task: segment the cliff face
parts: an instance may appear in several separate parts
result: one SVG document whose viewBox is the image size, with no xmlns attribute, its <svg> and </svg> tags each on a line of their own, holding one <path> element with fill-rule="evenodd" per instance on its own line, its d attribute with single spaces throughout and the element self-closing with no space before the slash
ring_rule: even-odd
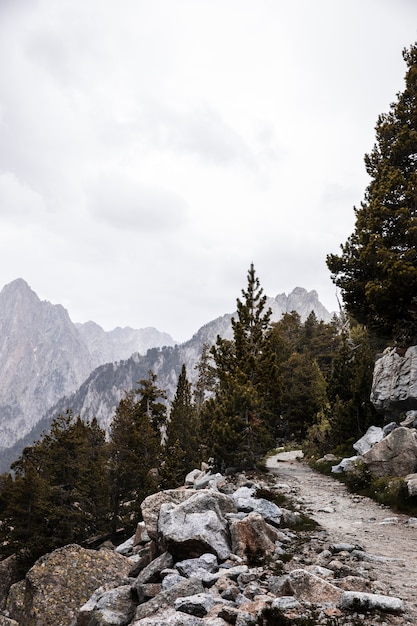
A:
<svg viewBox="0 0 417 626">
<path fill-rule="evenodd" d="M 171 337 L 154 329 L 135 330 L 118 328 L 108 333 L 92 322 L 78 326 L 73 323 L 64 307 L 40 300 L 23 279 L 17 279 L 3 288 L 0 295 L 0 448 L 7 448 L 27 433 L 60 398 L 67 396 L 77 389 L 97 367 L 107 362 L 128 358 L 135 351 L 146 352 L 149 347 L 174 344 Z"/>
<path fill-rule="evenodd" d="M 70 319 L 66 310 L 62 306 L 40 301 L 38 297 L 23 280 L 19 279 L 3 288 L 0 294 L 0 366 L 2 374 L 0 378 L 0 441 L 3 446 L 11 445 L 18 435 L 23 435 L 41 418 L 47 408 L 79 386 L 89 373 L 94 365 L 88 350 Z"/>
</svg>

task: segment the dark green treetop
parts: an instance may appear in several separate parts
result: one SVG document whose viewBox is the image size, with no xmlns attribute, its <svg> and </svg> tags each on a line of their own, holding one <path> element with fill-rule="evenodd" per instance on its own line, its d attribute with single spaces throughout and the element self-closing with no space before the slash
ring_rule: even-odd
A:
<svg viewBox="0 0 417 626">
<path fill-rule="evenodd" d="M 365 156 L 366 169 L 371 179 L 360 208 L 355 210 L 356 221 L 354 232 L 343 246 L 341 255 L 329 254 L 326 260 L 334 282 L 340 288 L 347 311 L 359 322 L 372 328 L 379 336 L 390 340 L 395 339 L 399 345 L 408 345 L 417 339 L 417 103 L 417 43 L 402 53 L 407 66 L 404 91 L 398 94 L 388 113 L 379 116 L 376 126 L 376 143 L 371 153 Z"/>
<path fill-rule="evenodd" d="M 167 423 L 165 443 L 163 454 L 164 463 L 160 471 L 162 488 L 174 488 L 183 484 L 185 476 L 188 472 L 200 465 L 200 442 L 196 408 L 192 399 L 191 384 L 188 380 L 184 363 L 178 379 L 176 393 L 171 405 L 170 417 Z"/>
<path fill-rule="evenodd" d="M 253 467 L 258 459 L 273 443 L 272 431 L 269 427 L 272 420 L 274 394 L 269 393 L 274 386 L 275 362 L 267 336 L 270 325 L 271 310 L 266 308 L 266 299 L 252 263 L 247 276 L 248 281 L 246 290 L 242 290 L 243 300 L 237 299 L 237 317 L 232 319 L 233 339 L 229 340 L 218 337 L 212 351 L 217 381 L 214 396 L 207 401 L 202 418 L 203 426 L 208 432 L 208 445 L 217 467 Z"/>
<path fill-rule="evenodd" d="M 58 415 L 53 421 L 49 433 L 44 433 L 41 439 L 24 449 L 20 457 L 12 466 L 15 475 L 3 480 L 1 485 L 2 495 L 0 499 L 0 552 L 2 556 L 14 552 L 18 553 L 23 566 L 30 566 L 36 558 L 51 550 L 72 542 L 81 543 L 91 536 L 109 532 L 108 514 L 109 506 L 109 496 L 107 474 L 107 445 L 104 432 L 99 426 L 95 418 L 90 422 L 84 422 L 69 410 L 63 415 Z"/>
<path fill-rule="evenodd" d="M 149 377 L 138 382 L 138 388 L 127 393 L 116 408 L 116 412 L 111 425 L 110 440 L 110 460 L 112 524 L 113 534 L 121 523 L 126 530 L 133 530 L 140 515 L 140 505 L 144 498 L 158 488 L 151 470 L 158 467 L 161 450 L 160 444 L 161 438 L 159 427 L 165 420 L 166 407 L 161 401 L 165 396 L 165 392 L 159 389 L 157 385 L 157 377 L 153 372 L 149 372 Z"/>
</svg>

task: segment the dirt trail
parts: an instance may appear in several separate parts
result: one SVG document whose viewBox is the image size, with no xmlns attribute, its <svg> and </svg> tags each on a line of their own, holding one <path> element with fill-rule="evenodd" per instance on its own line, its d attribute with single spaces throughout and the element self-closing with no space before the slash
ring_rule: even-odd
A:
<svg viewBox="0 0 417 626">
<path fill-rule="evenodd" d="M 366 552 L 379 558 L 373 564 L 382 587 L 380 592 L 403 599 L 407 606 L 407 617 L 411 617 L 411 623 L 417 624 L 417 520 L 406 515 L 397 514 L 387 507 L 379 505 L 370 499 L 349 493 L 344 485 L 336 480 L 313 471 L 306 463 L 299 459 L 294 459 L 294 454 L 286 453 L 270 458 L 267 463 L 268 469 L 277 477 L 277 483 L 287 484 L 290 489 L 292 498 L 300 505 L 301 510 L 317 521 L 326 532 L 330 543 L 339 543 L 360 544 Z M 409 619 L 405 619 L 403 623 L 410 623 Z"/>
</svg>

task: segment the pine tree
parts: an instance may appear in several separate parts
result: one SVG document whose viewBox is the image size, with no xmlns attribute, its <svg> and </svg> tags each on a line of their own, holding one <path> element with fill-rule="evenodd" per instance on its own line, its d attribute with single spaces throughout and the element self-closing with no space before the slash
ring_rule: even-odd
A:
<svg viewBox="0 0 417 626">
<path fill-rule="evenodd" d="M 10 476 L 2 485 L 6 491 L 0 498 L 2 505 L 0 528 L 5 551 L 12 549 L 17 552 L 26 566 L 31 565 L 36 558 L 47 552 L 71 542 L 81 543 L 91 536 L 109 531 L 109 498 L 107 474 L 107 446 L 104 433 L 95 420 L 90 424 L 74 417 L 71 410 L 53 420 L 49 433 L 44 433 L 40 440 L 25 449 L 19 458 L 12 466 L 15 476 Z"/>
<path fill-rule="evenodd" d="M 161 488 L 173 488 L 183 484 L 185 475 L 200 464 L 200 443 L 196 409 L 192 401 L 191 385 L 187 378 L 186 368 L 184 363 L 179 377 L 175 396 L 171 405 L 170 418 L 167 424 L 164 451 L 164 464 L 161 470 Z"/>
<path fill-rule="evenodd" d="M 198 373 L 197 381 L 194 386 L 194 399 L 197 411 L 199 412 L 204 403 L 213 392 L 215 383 L 215 369 L 209 343 L 205 342 L 202 347 L 202 351 L 198 362 L 195 367 Z"/>
<path fill-rule="evenodd" d="M 382 419 L 377 413 L 370 401 L 370 393 L 375 359 L 375 355 L 371 347 L 367 331 L 358 325 L 353 325 L 349 333 L 344 333 L 339 351 L 335 359 L 333 373 L 329 381 L 328 395 L 330 406 L 330 415 L 331 435 L 334 445 L 340 445 L 354 442 L 365 433 L 369 426 L 379 423 Z"/>
<path fill-rule="evenodd" d="M 165 425 L 166 417 L 166 405 L 164 401 L 167 397 L 165 390 L 160 389 L 157 384 L 157 375 L 149 369 L 148 378 L 140 380 L 136 392 L 136 394 L 140 396 L 138 403 L 140 412 L 147 415 L 156 433 L 159 433 Z"/>
<path fill-rule="evenodd" d="M 328 254 L 327 264 L 332 274 L 332 279 L 341 290 L 346 309 L 357 321 L 375 330 L 377 334 L 389 340 L 394 338 L 399 345 L 406 346 L 417 341 L 417 108 L 417 44 L 402 52 L 407 66 L 404 91 L 398 94 L 388 113 L 379 116 L 376 127 L 376 143 L 371 153 L 365 156 L 366 169 L 371 179 L 360 208 L 355 210 L 356 221 L 354 232 L 343 246 L 341 255 Z"/>
<path fill-rule="evenodd" d="M 115 533 L 120 522 L 127 531 L 132 530 L 140 517 L 140 505 L 145 497 L 156 490 L 158 486 L 151 470 L 158 467 L 161 451 L 161 438 L 160 425 L 165 424 L 166 405 L 161 401 L 165 396 L 165 392 L 159 389 L 156 383 L 156 376 L 150 371 L 148 378 L 139 381 L 139 387 L 127 393 L 118 406 L 111 426 L 110 445 L 112 532 Z"/>
<path fill-rule="evenodd" d="M 243 467 L 253 467 L 257 460 L 273 445 L 273 435 L 271 425 L 273 420 L 274 398 L 269 392 L 273 387 L 276 372 L 274 360 L 267 337 L 270 326 L 271 309 L 265 310 L 266 300 L 252 263 L 248 272 L 247 290 L 242 290 L 243 300 L 237 299 L 237 318 L 232 318 L 233 339 L 229 340 L 218 337 L 212 352 L 216 370 L 217 383 L 214 397 L 208 400 L 204 409 L 202 419 L 204 424 L 209 424 L 208 431 L 209 439 L 208 444 L 217 466 L 222 469 L 228 466 Z"/>
<path fill-rule="evenodd" d="M 316 361 L 308 355 L 295 352 L 290 357 L 282 366 L 283 389 L 282 400 L 282 418 L 287 430 L 285 438 L 294 439 L 298 442 L 302 442 L 309 427 L 313 422 L 316 415 L 326 406 L 327 400 L 325 379 L 318 366 Z"/>
</svg>

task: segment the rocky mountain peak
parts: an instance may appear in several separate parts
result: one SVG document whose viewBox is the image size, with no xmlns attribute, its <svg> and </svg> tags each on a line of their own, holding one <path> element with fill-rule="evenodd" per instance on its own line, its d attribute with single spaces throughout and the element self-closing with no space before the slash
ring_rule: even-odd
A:
<svg viewBox="0 0 417 626">
<path fill-rule="evenodd" d="M 217 335 L 227 338 L 232 335 L 231 319 L 234 313 L 228 313 L 206 324 L 188 341 L 178 346 L 168 334 L 151 327 L 139 330 L 118 327 L 108 332 L 92 321 L 82 324 L 74 324 L 63 306 L 40 300 L 36 294 L 23 279 L 19 278 L 4 287 L 0 294 L 0 432 L 0 450 L 9 449 L 26 435 L 32 437 L 31 430 L 44 420 L 70 409 L 85 419 L 96 416 L 102 426 L 108 428 L 117 405 L 126 390 L 134 388 L 138 380 L 147 377 L 150 369 L 157 374 L 159 383 L 171 399 L 175 392 L 178 375 L 184 362 L 192 383 L 197 375 L 196 366 L 204 343 L 214 344 Z M 284 313 L 298 312 L 303 322 L 313 310 L 319 319 L 329 322 L 331 315 L 319 301 L 317 292 L 297 287 L 289 295 L 283 294 L 266 300 L 273 313 L 270 321 L 278 321 Z"/>
<path fill-rule="evenodd" d="M 273 300 L 271 304 L 268 302 L 274 313 L 290 313 L 295 310 L 300 316 L 303 323 L 312 312 L 316 313 L 317 318 L 326 322 L 330 321 L 332 314 L 324 306 L 320 301 L 317 291 L 313 290 L 309 291 L 301 287 L 296 287 L 288 295 L 284 293 L 278 294 Z"/>
</svg>

